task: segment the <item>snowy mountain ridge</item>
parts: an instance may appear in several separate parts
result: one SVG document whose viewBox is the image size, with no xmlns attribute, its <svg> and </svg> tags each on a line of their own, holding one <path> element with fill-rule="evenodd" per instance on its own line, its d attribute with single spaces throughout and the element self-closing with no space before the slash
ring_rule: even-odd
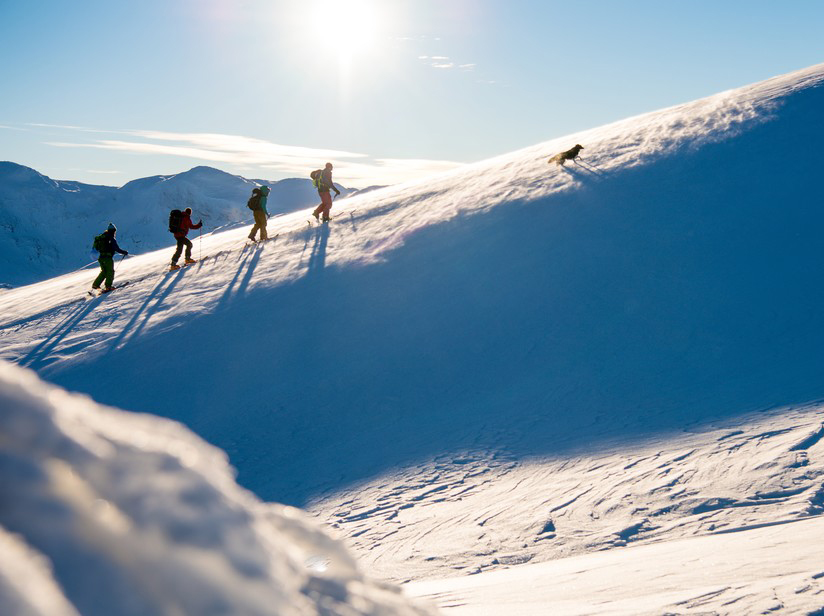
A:
<svg viewBox="0 0 824 616">
<path fill-rule="evenodd" d="M 330 225 L 307 224 L 307 211 L 286 214 L 273 221 L 272 241 L 245 247 L 242 228 L 203 238 L 205 261 L 178 272 L 164 273 L 164 250 L 125 260 L 117 276 L 131 285 L 103 299 L 81 300 L 90 273 L 74 273 L 0 295 L 2 357 L 100 402 L 177 419 L 227 453 L 241 483 L 263 499 L 305 507 L 344 540 L 370 575 L 408 583 L 410 593 L 430 597 L 453 613 L 656 613 L 685 611 L 817 613 L 824 605 L 820 568 L 810 547 L 822 536 L 824 332 L 820 314 L 824 293 L 816 283 L 824 212 L 819 195 L 824 65 L 566 137 L 434 177 L 336 201 Z M 597 581 L 599 569 L 636 571 L 644 577 L 627 589 Z M 586 146 L 579 164 L 547 165 L 548 157 L 578 142 Z M 557 588 L 556 574 L 570 585 L 580 579 L 589 591 L 574 598 Z M 661 558 L 661 567 L 641 567 L 642 558 Z M 777 567 L 752 566 L 751 555 Z"/>
<path fill-rule="evenodd" d="M 317 194 L 309 179 L 295 178 L 278 181 L 251 180 L 202 165 L 180 174 L 148 177 L 131 181 L 119 188 L 52 179 L 32 169 L 9 162 L 0 162 L 0 227 L 6 231 L 0 238 L 0 253 L 3 257 L 0 269 L 0 284 L 7 287 L 28 284 L 77 269 L 91 262 L 90 267 L 96 267 L 94 255 L 90 254 L 91 239 L 113 221 L 118 228 L 118 239 L 132 253 L 139 254 L 175 244 L 167 230 L 168 212 L 172 209 L 193 208 L 195 220 L 204 219 L 206 234 L 233 225 L 251 225 L 251 215 L 245 204 L 255 186 L 267 185 L 271 190 L 268 206 L 269 214 L 276 215 L 307 207 L 318 202 Z M 343 196 L 358 192 L 342 187 Z"/>
</svg>

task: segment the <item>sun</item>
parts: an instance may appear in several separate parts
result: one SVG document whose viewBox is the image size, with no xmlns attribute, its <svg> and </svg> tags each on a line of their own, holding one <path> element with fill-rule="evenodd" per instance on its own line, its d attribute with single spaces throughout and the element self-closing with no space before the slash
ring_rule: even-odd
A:
<svg viewBox="0 0 824 616">
<path fill-rule="evenodd" d="M 367 56 L 378 51 L 384 23 L 384 17 L 379 0 L 317 0 L 310 5 L 308 13 L 308 42 L 317 50 L 337 58 L 343 62 L 349 62 L 360 56 Z"/>
</svg>

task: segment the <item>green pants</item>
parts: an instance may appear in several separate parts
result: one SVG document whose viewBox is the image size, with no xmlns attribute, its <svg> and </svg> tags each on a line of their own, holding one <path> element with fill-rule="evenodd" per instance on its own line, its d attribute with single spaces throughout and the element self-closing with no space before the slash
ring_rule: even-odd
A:
<svg viewBox="0 0 824 616">
<path fill-rule="evenodd" d="M 101 255 L 98 259 L 101 269 L 100 273 L 93 283 L 92 287 L 96 289 L 100 288 L 101 282 L 105 281 L 106 288 L 113 286 L 114 274 L 114 261 L 112 255 Z"/>
</svg>

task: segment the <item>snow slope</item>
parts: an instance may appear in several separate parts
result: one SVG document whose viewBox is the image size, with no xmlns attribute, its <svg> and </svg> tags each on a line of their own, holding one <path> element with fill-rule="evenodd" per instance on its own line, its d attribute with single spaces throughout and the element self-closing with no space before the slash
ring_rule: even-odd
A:
<svg viewBox="0 0 824 616">
<path fill-rule="evenodd" d="M 813 616 L 823 613 L 815 607 L 824 604 L 824 574 L 819 547 L 824 536 L 824 520 L 817 518 L 790 525 L 768 526 L 737 532 L 664 542 L 622 550 L 599 552 L 528 566 L 453 579 L 412 583 L 404 588 L 413 595 L 427 597 L 442 606 L 444 614 L 482 616 L 518 616 L 602 614 L 636 616 L 660 616 L 664 614 L 806 614 Z"/>
<path fill-rule="evenodd" d="M 148 415 L 130 414 L 96 405 L 85 396 L 72 395 L 40 381 L 32 374 L 3 362 L 0 366 L 0 484 L 6 497 L 0 504 L 0 613 L 9 616 L 228 614 L 238 615 L 425 614 L 426 610 L 412 606 L 393 588 L 365 580 L 346 551 L 292 507 L 266 506 L 235 484 L 223 455 L 178 424 Z"/>
<path fill-rule="evenodd" d="M 75 182 L 53 180 L 31 169 L 9 162 L 0 162 L 0 228 L 5 231 L 0 238 L 0 283 L 8 287 L 31 283 L 77 269 L 91 262 L 90 266 L 96 268 L 96 253 L 90 254 L 92 239 L 112 221 L 118 228 L 118 239 L 132 254 L 150 251 L 175 243 L 167 231 L 169 210 L 192 207 L 196 221 L 201 218 L 205 224 L 205 233 L 240 224 L 250 224 L 251 216 L 245 204 L 255 186 L 268 185 L 272 190 L 267 206 L 270 214 L 276 215 L 317 204 L 318 199 L 309 179 L 290 179 L 274 182 L 247 179 L 212 168 L 201 166 L 176 175 L 151 177 L 132 181 L 120 188 L 87 185 Z M 343 195 L 357 192 L 342 187 Z"/>
<path fill-rule="evenodd" d="M 549 142 L 419 182 L 372 192 L 337 202 L 329 227 L 310 226 L 304 211 L 273 220 L 275 239 L 257 247 L 244 246 L 244 228 L 203 239 L 204 263 L 166 274 L 167 250 L 124 261 L 117 276 L 133 284 L 103 299 L 82 300 L 89 272 L 72 274 L 0 295 L 2 357 L 32 368 L 50 380 L 109 404 L 175 418 L 227 452 L 242 484 L 263 498 L 307 507 L 353 547 L 369 573 L 392 580 L 418 580 L 494 570 L 645 543 L 661 543 L 768 524 L 789 533 L 824 507 L 822 423 L 824 332 L 819 314 L 824 292 L 816 283 L 822 222 L 819 140 L 824 71 L 822 66 Z M 547 157 L 576 143 L 585 145 L 581 165 L 547 166 Z M 810 610 L 823 606 L 814 593 L 798 598 Z M 610 613 L 608 597 L 600 597 L 590 613 Z"/>
</svg>

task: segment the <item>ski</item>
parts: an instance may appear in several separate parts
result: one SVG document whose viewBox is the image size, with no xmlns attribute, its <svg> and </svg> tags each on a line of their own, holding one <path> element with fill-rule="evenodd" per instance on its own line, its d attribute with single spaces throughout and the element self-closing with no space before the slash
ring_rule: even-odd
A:
<svg viewBox="0 0 824 616">
<path fill-rule="evenodd" d="M 186 267 L 192 265 L 205 261 L 208 257 L 208 254 L 207 256 L 188 262 L 184 262 L 183 264 L 179 265 L 170 266 L 167 271 L 177 271 Z"/>
<path fill-rule="evenodd" d="M 266 239 L 254 239 L 247 237 L 246 239 L 252 243 L 246 245 L 255 245 L 264 243 L 275 239 L 279 237 L 279 233 L 274 236 L 265 238 Z"/>
<path fill-rule="evenodd" d="M 314 217 L 306 221 L 310 227 L 316 226 L 320 226 L 329 222 L 334 221 L 340 218 L 349 217 L 353 215 L 356 210 L 349 211 L 342 211 L 331 216 L 327 219 L 321 219 L 323 218 L 315 219 Z M 316 223 L 313 225 L 313 221 Z"/>
<path fill-rule="evenodd" d="M 130 281 L 127 281 L 122 283 L 114 285 L 107 291 L 100 289 L 92 289 L 88 290 L 88 295 L 92 297 L 99 297 L 107 294 L 124 287 L 128 285 Z"/>
</svg>

